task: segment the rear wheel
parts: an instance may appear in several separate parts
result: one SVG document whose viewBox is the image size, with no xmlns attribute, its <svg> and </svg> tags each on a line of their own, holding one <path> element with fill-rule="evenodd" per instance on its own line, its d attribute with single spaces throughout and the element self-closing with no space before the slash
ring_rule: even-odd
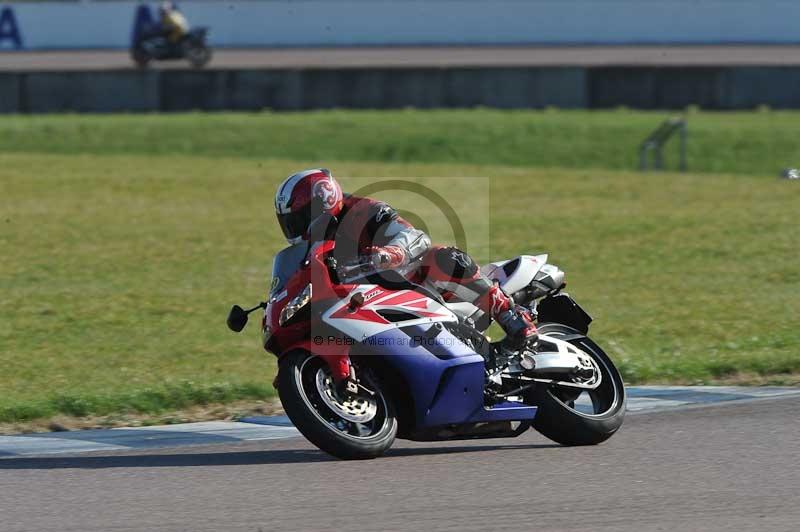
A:
<svg viewBox="0 0 800 532">
<path fill-rule="evenodd" d="M 374 374 L 367 367 L 356 370 L 363 385 L 374 394 L 362 390 L 357 396 L 343 400 L 336 395 L 330 370 L 323 360 L 307 352 L 294 352 L 281 359 L 278 380 L 278 391 L 283 406 L 288 416 L 301 433 L 312 443 L 325 452 L 342 459 L 368 459 L 380 456 L 392 445 L 397 431 L 397 424 L 392 404 Z"/>
<path fill-rule="evenodd" d="M 527 400 L 539 407 L 532 426 L 539 432 L 557 443 L 571 446 L 599 444 L 612 436 L 622 425 L 625 413 L 626 397 L 622 379 L 618 371 L 604 351 L 588 337 L 583 336 L 576 330 L 562 324 L 546 323 L 538 327 L 541 334 L 557 337 L 562 337 L 590 356 L 599 369 L 601 378 L 601 384 L 594 390 L 585 390 L 556 385 L 540 384 L 532 391 Z"/>
</svg>

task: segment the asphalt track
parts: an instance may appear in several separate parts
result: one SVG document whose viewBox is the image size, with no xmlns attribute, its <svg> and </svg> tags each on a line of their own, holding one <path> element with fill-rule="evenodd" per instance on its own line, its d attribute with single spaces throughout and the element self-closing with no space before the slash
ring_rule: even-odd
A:
<svg viewBox="0 0 800 532">
<path fill-rule="evenodd" d="M 800 396 L 766 399 L 629 415 L 621 432 L 601 447 L 563 448 L 530 431 L 517 439 L 430 444 L 399 441 L 384 459 L 362 462 L 343 462 L 330 459 L 299 438 L 221 446 L 36 458 L 18 458 L 0 461 L 0 531 L 94 531 L 163 530 L 171 531 L 372 530 L 410 531 L 591 530 L 637 531 L 646 530 L 796 530 L 800 517 L 800 470 L 798 456 Z"/>
<path fill-rule="evenodd" d="M 800 65 L 800 46 L 779 45 L 761 46 L 579 46 L 557 47 L 516 46 L 496 47 L 374 47 L 340 48 L 242 49 L 217 49 L 208 69 L 350 68 L 451 67 L 520 67 L 553 66 L 595 67 L 606 66 L 785 66 Z M 133 69 L 127 50 L 99 50 L 94 51 L 22 52 L 0 52 L 0 70 L 13 71 L 45 71 L 60 70 L 72 71 Z M 155 68 L 187 68 L 187 63 L 183 61 L 156 63 Z"/>
</svg>

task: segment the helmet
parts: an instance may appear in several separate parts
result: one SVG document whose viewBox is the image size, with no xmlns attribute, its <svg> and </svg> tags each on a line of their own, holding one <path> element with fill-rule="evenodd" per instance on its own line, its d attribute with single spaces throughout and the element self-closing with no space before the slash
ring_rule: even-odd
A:
<svg viewBox="0 0 800 532">
<path fill-rule="evenodd" d="M 307 231 L 312 221 L 323 214 L 338 216 L 342 210 L 343 202 L 343 191 L 328 169 L 312 169 L 299 172 L 288 177 L 278 188 L 275 199 L 275 207 L 278 220 L 282 230 L 289 244 L 295 244 L 307 238 Z"/>
</svg>

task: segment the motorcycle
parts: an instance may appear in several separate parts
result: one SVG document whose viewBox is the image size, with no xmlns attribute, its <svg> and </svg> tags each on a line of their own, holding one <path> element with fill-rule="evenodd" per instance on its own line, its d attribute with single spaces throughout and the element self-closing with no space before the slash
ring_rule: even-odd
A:
<svg viewBox="0 0 800 532">
<path fill-rule="evenodd" d="M 145 68 L 153 60 L 162 60 L 187 59 L 194 68 L 201 68 L 209 62 L 212 56 L 212 52 L 206 42 L 208 28 L 199 27 L 192 29 L 176 43 L 172 43 L 160 33 L 146 34 L 136 41 L 131 49 L 131 57 L 138 67 Z"/>
<path fill-rule="evenodd" d="M 382 455 L 397 438 L 421 441 L 515 437 L 532 428 L 557 443 L 570 446 L 599 444 L 612 436 L 622 425 L 627 397 L 621 376 L 608 355 L 586 335 L 592 319 L 564 290 L 565 272 L 547 262 L 548 255 L 526 255 L 485 265 L 481 270 L 538 319 L 539 339 L 533 346 L 520 350 L 509 349 L 502 340 L 493 342 L 484 334 L 492 319 L 470 303 L 448 302 L 426 282 L 412 283 L 400 272 L 376 272 L 366 260 L 339 265 L 335 256 L 335 241 L 323 239 L 312 246 L 304 242 L 283 250 L 275 257 L 272 286 L 268 300 L 248 310 L 234 304 L 226 320 L 230 330 L 241 332 L 251 312 L 264 308 L 262 331 L 265 349 L 278 356 L 277 390 L 284 410 L 297 429 L 318 448 L 341 459 L 367 459 Z M 345 359 L 358 383 L 351 394 L 337 390 L 330 367 Z M 318 220 L 310 234 L 326 235 L 325 225 L 336 221 Z"/>
</svg>

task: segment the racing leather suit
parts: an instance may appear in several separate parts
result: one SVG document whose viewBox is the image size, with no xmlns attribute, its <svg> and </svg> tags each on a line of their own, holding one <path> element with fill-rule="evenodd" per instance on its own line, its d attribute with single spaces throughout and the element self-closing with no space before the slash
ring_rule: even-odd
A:
<svg viewBox="0 0 800 532">
<path fill-rule="evenodd" d="M 340 214 L 335 237 L 335 255 L 338 262 L 345 263 L 356 257 L 372 256 L 374 265 L 379 269 L 391 269 L 397 271 L 416 283 L 427 281 L 448 300 L 463 301 L 471 303 L 494 318 L 510 338 L 524 342 L 535 338 L 536 330 L 529 315 L 520 307 L 515 307 L 513 301 L 495 284 L 480 272 L 478 265 L 467 253 L 454 247 L 432 246 L 429 236 L 406 221 L 388 204 L 368 198 L 345 195 L 343 208 Z"/>
</svg>

